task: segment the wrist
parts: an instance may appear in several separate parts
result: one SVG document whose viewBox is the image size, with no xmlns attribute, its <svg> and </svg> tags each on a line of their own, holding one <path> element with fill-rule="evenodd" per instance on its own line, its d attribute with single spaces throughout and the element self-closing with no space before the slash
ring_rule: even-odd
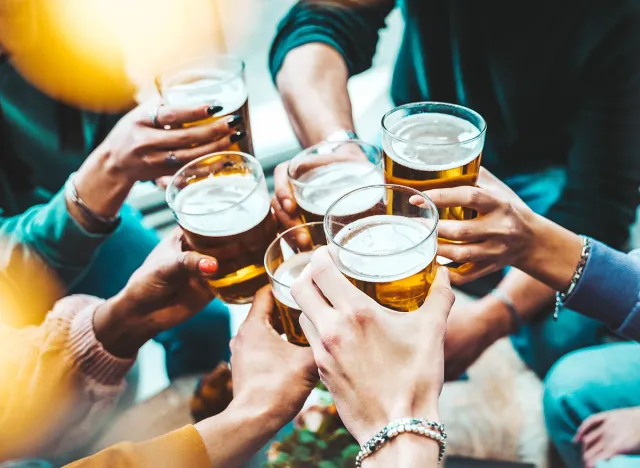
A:
<svg viewBox="0 0 640 468">
<path fill-rule="evenodd" d="M 367 425 L 357 428 L 353 428 L 352 435 L 361 446 L 371 439 L 375 434 L 388 424 L 397 419 L 409 418 L 426 419 L 440 423 L 439 408 L 439 395 L 432 397 L 425 397 L 411 404 L 404 403 L 395 405 L 384 409 L 379 412 L 380 416 L 371 418 Z M 370 410 L 370 414 L 375 413 Z"/>
<path fill-rule="evenodd" d="M 264 435 L 270 438 L 283 428 L 287 424 L 292 420 L 295 415 L 289 417 L 281 411 L 278 410 L 278 405 L 270 403 L 262 399 L 256 394 L 248 395 L 242 393 L 234 398 L 227 408 L 241 419 L 250 420 L 250 423 L 260 427 Z"/>
<path fill-rule="evenodd" d="M 528 251 L 515 266 L 519 269 L 556 290 L 564 290 L 569 285 L 576 267 L 581 258 L 583 241 L 580 236 L 539 215 L 534 215 L 531 225 L 532 235 Z"/>
<path fill-rule="evenodd" d="M 94 331 L 96 338 L 108 352 L 114 356 L 126 359 L 135 356 L 141 346 L 155 335 L 145 322 L 137 319 L 137 312 L 130 301 L 121 293 L 106 301 L 96 309 L 93 320 Z"/>
</svg>

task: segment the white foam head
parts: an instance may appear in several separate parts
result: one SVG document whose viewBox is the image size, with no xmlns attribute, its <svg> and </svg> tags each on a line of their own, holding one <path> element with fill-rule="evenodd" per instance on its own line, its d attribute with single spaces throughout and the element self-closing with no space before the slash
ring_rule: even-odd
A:
<svg viewBox="0 0 640 468">
<path fill-rule="evenodd" d="M 369 162 L 336 162 L 315 168 L 307 172 L 298 179 L 299 185 L 293 185 L 297 203 L 305 210 L 320 216 L 324 216 L 331 205 L 339 198 L 351 191 L 365 186 L 383 184 L 384 177 L 381 169 Z M 382 197 L 383 190 L 379 193 L 372 191 L 363 191 L 361 195 L 354 195 L 354 201 L 353 210 L 349 210 L 347 205 L 336 215 L 345 215 L 360 212 L 373 207 Z"/>
<path fill-rule="evenodd" d="M 270 209 L 270 201 L 264 177 L 258 181 L 252 176 L 239 174 L 224 176 L 210 177 L 188 185 L 179 192 L 175 198 L 173 208 L 180 224 L 184 228 L 196 234 L 213 237 L 226 236 L 245 232 L 260 223 L 267 215 Z"/>
<path fill-rule="evenodd" d="M 331 244 L 330 248 L 334 260 L 341 271 L 349 277 L 359 280 L 371 282 L 388 282 L 406 278 L 421 271 L 431 263 L 436 255 L 437 243 L 437 234 L 432 233 L 434 220 L 410 218 L 392 215 L 379 215 L 360 219 L 344 227 L 335 237 L 335 243 L 343 247 L 343 249 Z"/>
<path fill-rule="evenodd" d="M 424 113 L 405 116 L 388 129 L 393 136 L 385 132 L 383 139 L 383 148 L 386 154 L 397 163 L 414 169 L 426 171 L 441 171 L 462 166 L 472 161 L 481 153 L 484 143 L 484 134 L 480 137 L 480 130 L 470 122 L 462 118 L 447 114 L 435 113 Z"/>
<path fill-rule="evenodd" d="M 201 104 L 218 105 L 224 108 L 218 115 L 231 114 L 239 109 L 247 99 L 248 92 L 243 77 L 227 71 L 206 69 L 201 71 L 193 70 L 183 72 L 185 78 L 181 81 L 179 73 L 162 88 L 162 94 L 168 104 L 183 107 L 195 106 Z"/>
<path fill-rule="evenodd" d="M 312 251 L 308 251 L 294 254 L 283 262 L 276 270 L 273 276 L 276 281 L 273 284 L 273 292 L 275 297 L 282 303 L 292 308 L 300 309 L 292 296 L 290 287 L 294 280 L 298 278 L 311 259 Z"/>
</svg>

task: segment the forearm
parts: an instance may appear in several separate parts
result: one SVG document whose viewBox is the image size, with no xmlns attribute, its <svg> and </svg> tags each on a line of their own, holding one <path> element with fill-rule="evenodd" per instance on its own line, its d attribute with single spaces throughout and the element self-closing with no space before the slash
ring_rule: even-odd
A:
<svg viewBox="0 0 640 468">
<path fill-rule="evenodd" d="M 341 55 L 330 46 L 320 43 L 308 43 L 289 52 L 275 81 L 281 94 L 291 122 L 301 144 L 305 147 L 321 142 L 332 133 L 338 130 L 354 130 L 351 105 L 347 87 L 349 75 L 346 63 Z"/>
<path fill-rule="evenodd" d="M 133 360 L 121 360 L 107 353 L 95 338 L 92 321 L 93 312 L 101 301 L 87 296 L 75 296 L 61 300 L 42 326 L 19 329 L 0 327 L 2 334 L 2 344 L 5 349 L 0 360 L 0 381 L 5 382 L 0 388 L 0 400 L 6 403 L 0 410 L 0 439 L 8 443 L 0 445 L 0 458 L 5 459 L 37 455 L 50 456 L 72 450 L 87 440 L 99 429 L 102 416 L 117 399 L 124 387 L 124 377 L 133 364 Z"/>
<path fill-rule="evenodd" d="M 195 426 L 202 438 L 213 467 L 223 467 L 227 468 L 238 467 L 248 460 L 274 436 L 286 422 L 280 421 L 278 414 L 272 414 L 271 410 L 253 401 L 246 401 L 242 399 L 234 399 L 227 409 L 215 417 L 204 420 Z"/>
</svg>

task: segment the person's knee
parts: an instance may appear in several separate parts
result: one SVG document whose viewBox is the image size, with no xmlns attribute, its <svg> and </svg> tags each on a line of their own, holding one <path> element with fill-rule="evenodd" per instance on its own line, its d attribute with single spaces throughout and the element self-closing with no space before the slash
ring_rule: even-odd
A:
<svg viewBox="0 0 640 468">
<path fill-rule="evenodd" d="M 575 431 L 583 419 L 589 415 L 584 412 L 590 406 L 589 402 L 595 389 L 593 388 L 597 383 L 597 376 L 593 376 L 593 369 L 589 367 L 589 351 L 578 351 L 568 355 L 556 363 L 549 372 L 544 383 L 543 405 L 546 423 L 552 438 L 559 431 Z M 573 437 L 573 434 L 564 434 L 564 437 Z"/>
</svg>

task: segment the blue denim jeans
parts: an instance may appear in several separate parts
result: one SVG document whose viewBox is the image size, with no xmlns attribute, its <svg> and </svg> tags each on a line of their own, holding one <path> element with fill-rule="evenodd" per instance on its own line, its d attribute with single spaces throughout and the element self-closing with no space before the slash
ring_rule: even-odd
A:
<svg viewBox="0 0 640 468">
<path fill-rule="evenodd" d="M 545 376 L 551 367 L 563 356 L 575 350 L 601 344 L 607 333 L 606 327 L 601 323 L 570 310 L 564 309 L 560 314 L 557 322 L 553 320 L 551 310 L 540 318 L 521 327 L 518 333 L 511 337 L 513 345 L 527 365 L 541 378 Z M 537 213 L 545 215 L 553 204 L 557 201 L 566 182 L 566 171 L 561 168 L 552 168 L 539 173 L 519 175 L 504 179 L 506 183 Z"/>
<path fill-rule="evenodd" d="M 545 418 L 549 434 L 565 464 L 570 468 L 582 466 L 581 447 L 573 443 L 572 439 L 580 425 L 585 419 L 594 414 L 615 409 L 640 406 L 640 344 L 633 342 L 607 344 L 574 352 L 561 359 L 552 369 L 545 380 L 544 403 Z M 615 468 L 640 467 L 640 456 L 619 456 L 611 460 L 600 464 L 598 468 Z"/>
<path fill-rule="evenodd" d="M 167 372 L 170 379 L 185 375 L 210 371 L 221 361 L 229 359 L 230 320 L 228 308 L 218 300 L 214 300 L 201 312 L 186 322 L 157 336 L 155 340 L 165 348 Z M 124 287 L 131 275 L 142 263 L 159 242 L 158 233 L 142 225 L 142 216 L 138 211 L 125 204 L 121 212 L 122 221 L 118 229 L 100 248 L 86 274 L 70 293 L 92 295 L 108 299 Z"/>
</svg>

